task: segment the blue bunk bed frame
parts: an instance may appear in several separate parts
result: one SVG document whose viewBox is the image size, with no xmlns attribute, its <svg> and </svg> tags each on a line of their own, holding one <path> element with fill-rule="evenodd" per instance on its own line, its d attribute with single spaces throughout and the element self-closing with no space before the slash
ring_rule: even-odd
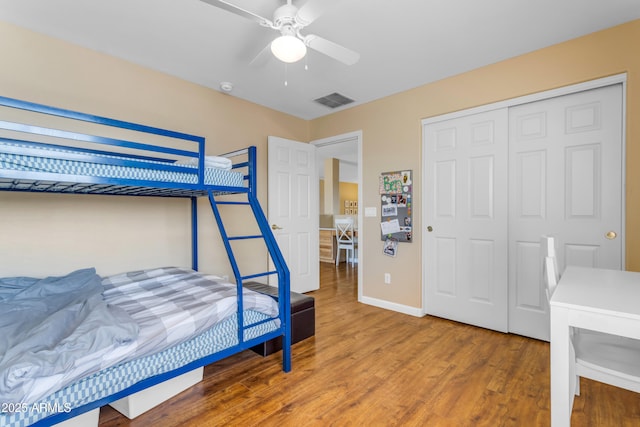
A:
<svg viewBox="0 0 640 427">
<path fill-rule="evenodd" d="M 0 96 L 0 106 L 48 116 L 53 116 L 77 122 L 82 122 L 180 141 L 194 148 L 187 149 L 170 147 L 132 140 L 11 121 L 0 120 L 0 130 L 17 135 L 27 134 L 34 138 L 44 138 L 46 142 L 0 136 L 0 140 L 19 145 L 20 154 L 30 155 L 43 148 L 52 149 L 56 159 L 148 169 L 185 174 L 193 179 L 190 183 L 130 178 L 116 178 L 82 175 L 75 175 L 37 171 L 8 170 L 0 167 L 0 191 L 174 197 L 189 198 L 191 203 L 192 270 L 198 270 L 198 231 L 197 200 L 201 197 L 208 197 L 235 277 L 237 288 L 238 344 L 171 371 L 148 378 L 122 391 L 66 412 L 62 412 L 37 421 L 34 426 L 50 425 L 61 422 L 198 368 L 212 363 L 282 335 L 283 349 L 283 372 L 291 371 L 291 343 L 290 276 L 288 268 L 257 198 L 256 187 L 256 146 L 221 155 L 225 157 L 247 159 L 233 164 L 233 170 L 244 171 L 243 187 L 205 184 L 205 138 L 197 136 L 73 111 Z M 263 322 L 244 326 L 242 293 L 243 281 L 277 274 L 280 328 L 252 340 L 244 340 L 243 331 Z M 241 274 L 231 243 L 235 240 L 263 239 L 276 270 L 246 275 Z M 225 228 L 220 209 L 221 205 L 240 205 L 249 206 L 261 233 L 252 235 L 229 236 Z M 68 152 L 68 146 L 49 142 L 57 140 L 79 141 L 85 145 L 98 148 L 74 147 Z M 175 162 L 177 158 L 197 159 L 197 168 L 189 168 Z M 224 200 L 224 195 L 241 194 L 246 196 L 246 201 Z"/>
</svg>

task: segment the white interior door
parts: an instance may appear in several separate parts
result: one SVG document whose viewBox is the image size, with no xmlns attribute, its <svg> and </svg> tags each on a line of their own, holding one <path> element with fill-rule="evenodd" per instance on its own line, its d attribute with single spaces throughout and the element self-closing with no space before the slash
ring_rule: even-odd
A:
<svg viewBox="0 0 640 427">
<path fill-rule="evenodd" d="M 549 341 L 549 312 L 541 275 L 540 236 L 546 234 L 555 236 L 561 272 L 566 264 L 616 269 L 622 269 L 622 212 L 623 206 L 622 183 L 622 85 L 618 84 L 512 107 L 509 113 L 509 148 L 510 152 L 509 193 L 509 296 L 509 331 Z"/>
<path fill-rule="evenodd" d="M 279 246 L 290 270 L 292 291 L 301 293 L 319 289 L 319 219 L 318 215 L 319 191 L 315 157 L 316 147 L 310 144 L 269 136 L 268 141 L 268 218 Z M 275 285 L 277 281 L 270 277 L 270 284 Z"/>
<path fill-rule="evenodd" d="M 500 331 L 507 331 L 507 167 L 508 111 L 504 108 L 497 110 L 425 125 L 424 129 L 425 147 L 425 219 L 429 231 L 425 235 L 425 307 L 428 314 L 434 315 Z"/>
</svg>

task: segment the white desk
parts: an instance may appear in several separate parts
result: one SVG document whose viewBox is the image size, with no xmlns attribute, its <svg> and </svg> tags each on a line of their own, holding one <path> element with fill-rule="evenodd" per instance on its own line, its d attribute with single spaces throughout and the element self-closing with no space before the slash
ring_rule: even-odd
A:
<svg viewBox="0 0 640 427">
<path fill-rule="evenodd" d="M 575 377 L 572 373 L 572 363 L 570 351 L 570 327 L 577 327 L 640 339 L 640 273 L 634 272 L 568 266 L 564 272 L 550 301 L 551 315 L 550 347 L 551 379 L 551 415 L 552 427 L 569 426 L 573 402 Z"/>
</svg>

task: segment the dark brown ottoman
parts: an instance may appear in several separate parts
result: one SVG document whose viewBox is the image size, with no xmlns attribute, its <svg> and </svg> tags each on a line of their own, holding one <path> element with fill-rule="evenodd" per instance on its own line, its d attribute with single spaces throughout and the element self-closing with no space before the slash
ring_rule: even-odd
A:
<svg viewBox="0 0 640 427">
<path fill-rule="evenodd" d="M 293 344 L 312 336 L 315 334 L 315 302 L 313 297 L 306 295 L 292 292 L 290 293 L 291 309 L 291 339 Z M 266 356 L 282 349 L 282 338 L 281 336 L 253 347 L 252 350 L 261 355 Z M 261 283 L 253 282 L 243 282 L 244 287 L 260 293 L 266 294 L 278 299 L 278 289 Z"/>
</svg>

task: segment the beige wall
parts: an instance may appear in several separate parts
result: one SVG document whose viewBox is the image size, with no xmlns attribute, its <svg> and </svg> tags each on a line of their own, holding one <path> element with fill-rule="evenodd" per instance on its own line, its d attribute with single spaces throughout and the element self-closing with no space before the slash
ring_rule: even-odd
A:
<svg viewBox="0 0 640 427">
<path fill-rule="evenodd" d="M 0 22 L 0 95 L 205 136 L 208 154 L 222 153 L 252 145 L 258 146 L 259 196 L 266 210 L 266 143 L 268 134 L 301 141 L 309 141 L 308 122 L 124 61 L 34 33 Z M 102 275 L 126 270 L 167 265 L 190 265 L 190 208 L 187 200 L 101 196 L 39 195 L 0 192 L 0 276 L 60 274 L 75 268 L 95 266 Z M 201 250 L 200 264 L 203 271 L 232 274 L 208 203 L 203 199 L 200 204 Z M 266 251 L 259 249 L 243 251 L 247 262 L 260 267 L 266 264 Z M 246 217 L 234 215 L 234 223 L 242 224 Z"/>
<path fill-rule="evenodd" d="M 629 23 L 475 70 L 360 106 L 311 121 L 311 140 L 358 130 L 363 132 L 363 200 L 361 208 L 378 205 L 378 176 L 382 171 L 411 169 L 415 170 L 414 243 L 400 245 L 397 258 L 390 258 L 381 254 L 382 244 L 379 240 L 379 218 L 365 218 L 359 229 L 368 243 L 361 247 L 364 273 L 363 295 L 413 307 L 421 307 L 421 253 L 423 225 L 421 221 L 421 119 L 533 93 L 626 72 L 628 76 L 626 144 L 627 167 L 626 186 L 626 263 L 629 270 L 640 270 L 640 218 L 637 214 L 640 208 L 640 168 L 633 166 L 640 162 L 640 58 L 637 52 L 640 47 L 640 20 Z M 383 272 L 391 272 L 392 286 L 383 284 Z"/>
<path fill-rule="evenodd" d="M 339 201 L 340 208 L 339 210 L 341 214 L 345 214 L 345 200 L 354 201 L 358 201 L 358 184 L 345 182 L 339 182 L 339 187 L 340 203 Z"/>
<path fill-rule="evenodd" d="M 358 184 L 344 182 L 340 182 L 339 184 L 340 210 L 339 208 L 340 214 L 344 214 L 345 207 L 344 204 L 345 200 L 358 201 Z M 324 212 L 324 180 L 321 179 L 319 184 L 320 192 L 320 213 Z"/>
</svg>

